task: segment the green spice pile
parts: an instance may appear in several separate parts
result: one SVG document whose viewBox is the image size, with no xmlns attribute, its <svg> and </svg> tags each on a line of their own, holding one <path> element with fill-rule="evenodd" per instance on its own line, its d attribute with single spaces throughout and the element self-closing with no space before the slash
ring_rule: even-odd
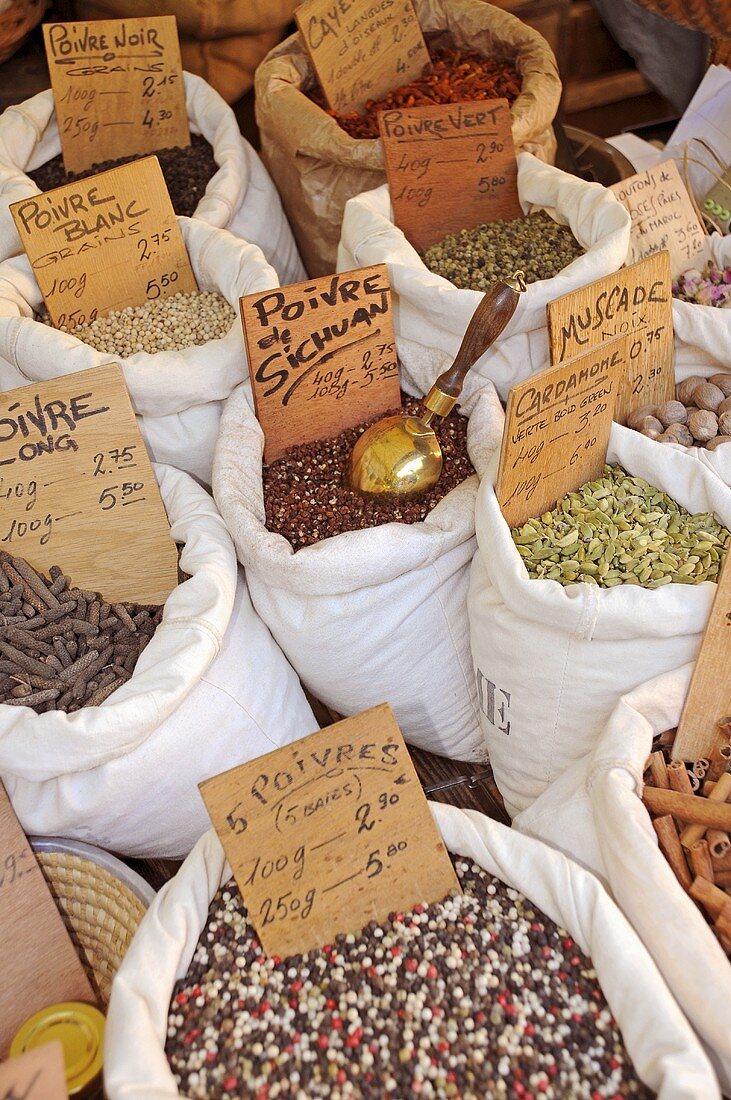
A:
<svg viewBox="0 0 731 1100">
<path fill-rule="evenodd" d="M 64 330 L 70 332 L 81 341 L 102 352 L 124 358 L 138 352 L 156 353 L 161 351 L 180 350 L 224 337 L 230 329 L 235 319 L 235 312 L 228 302 L 216 292 L 208 291 L 202 293 L 178 294 L 172 297 L 154 299 L 140 306 L 112 312 L 87 324 Z M 46 313 L 41 315 L 43 322 L 51 324 Z"/>
<path fill-rule="evenodd" d="M 0 556 L 0 704 L 29 707 L 40 713 L 51 711 L 74 712 L 83 707 L 100 705 L 131 677 L 138 659 L 162 620 L 163 607 L 126 603 L 108 604 L 100 594 L 74 588 L 58 566 L 52 566 L 48 579 L 23 559 L 2 552 Z"/>
<path fill-rule="evenodd" d="M 210 180 L 220 168 L 215 160 L 212 146 L 200 135 L 191 134 L 191 145 L 181 148 L 175 147 L 158 150 L 155 154 L 159 161 L 175 213 L 184 216 L 192 217 L 200 200 L 203 196 Z M 42 192 L 131 162 L 149 154 L 137 154 L 95 164 L 90 168 L 77 173 L 65 172 L 62 155 L 53 158 L 27 174 Z"/>
<path fill-rule="evenodd" d="M 518 268 L 524 272 L 526 282 L 530 283 L 555 276 L 585 251 L 567 226 L 558 224 L 543 210 L 529 215 L 511 220 L 498 220 L 450 235 L 430 247 L 422 256 L 425 264 L 433 272 L 447 279 L 460 289 L 486 290 L 493 282 L 511 276 Z"/>
<path fill-rule="evenodd" d="M 371 923 L 358 934 L 340 935 L 331 945 L 283 960 L 265 957 L 233 880 L 216 893 L 187 975 L 175 985 L 168 1017 L 166 1055 L 182 1095 L 195 1100 L 272 1100 L 276 1097 L 376 1100 L 418 1097 L 431 1100 L 598 1100 L 651 1095 L 637 1078 L 590 961 L 570 936 L 518 892 L 461 858 L 455 862 L 463 892 L 431 905 L 416 905 L 411 912 L 394 914 L 380 925 Z"/>
<path fill-rule="evenodd" d="M 606 588 L 631 583 L 649 589 L 655 589 L 669 583 L 698 584 L 704 581 L 717 581 L 731 538 L 731 533 L 707 513 L 691 514 L 665 493 L 655 488 L 642 478 L 629 476 L 621 467 L 606 465 L 602 477 L 561 498 L 553 510 L 512 529 L 512 538 L 531 578 L 556 580 L 564 586 L 579 582 L 590 582 Z"/>
</svg>

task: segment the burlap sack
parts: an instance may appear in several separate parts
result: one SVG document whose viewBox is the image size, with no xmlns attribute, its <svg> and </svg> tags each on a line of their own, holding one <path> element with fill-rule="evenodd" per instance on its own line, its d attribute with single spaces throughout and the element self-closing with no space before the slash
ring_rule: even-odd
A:
<svg viewBox="0 0 731 1100">
<path fill-rule="evenodd" d="M 302 92 L 313 86 L 314 74 L 299 34 L 295 34 L 275 48 L 258 68 L 255 81 L 257 121 L 261 136 L 263 157 L 278 189 L 308 271 L 313 277 L 335 271 L 337 247 L 345 204 L 353 196 L 380 186 L 385 180 L 381 140 L 357 140 L 350 137 Z M 515 150 L 532 152 L 543 160 L 552 162 L 555 146 L 551 125 L 562 91 L 555 58 L 545 38 L 515 17 L 479 0 L 414 0 L 419 21 L 430 42 L 478 50 L 482 55 L 513 59 L 523 77 L 523 90 L 511 110 Z"/>
</svg>

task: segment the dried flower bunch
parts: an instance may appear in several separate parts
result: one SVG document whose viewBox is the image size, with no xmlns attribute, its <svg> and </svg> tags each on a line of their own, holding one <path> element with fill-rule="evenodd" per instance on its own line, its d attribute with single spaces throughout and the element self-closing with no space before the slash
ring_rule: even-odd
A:
<svg viewBox="0 0 731 1100">
<path fill-rule="evenodd" d="M 680 275 L 672 287 L 673 296 L 680 300 L 703 305 L 724 308 L 731 308 L 731 267 L 727 266 L 720 268 L 710 260 L 702 271 L 692 268 Z"/>
</svg>

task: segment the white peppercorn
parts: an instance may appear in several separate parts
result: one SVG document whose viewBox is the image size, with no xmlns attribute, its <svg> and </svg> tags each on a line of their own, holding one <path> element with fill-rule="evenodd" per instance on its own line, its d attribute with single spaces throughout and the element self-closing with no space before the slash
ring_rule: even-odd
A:
<svg viewBox="0 0 731 1100">
<path fill-rule="evenodd" d="M 721 389 L 725 397 L 727 398 L 731 397 L 731 373 L 718 373 L 710 377 L 709 381 L 720 389 Z"/>
<path fill-rule="evenodd" d="M 705 382 L 694 390 L 693 395 L 693 399 L 698 408 L 711 411 L 715 411 L 724 399 L 725 395 L 719 387 L 709 382 Z"/>
<path fill-rule="evenodd" d="M 676 387 L 676 399 L 687 406 L 691 402 L 694 391 L 697 387 L 705 382 L 704 378 L 700 376 L 692 376 L 679 383 Z"/>
<path fill-rule="evenodd" d="M 670 400 L 659 406 L 656 413 L 657 418 L 661 423 L 663 427 L 667 428 L 672 424 L 677 423 L 684 424 L 687 420 L 687 414 L 685 406 L 680 400 Z"/>
<path fill-rule="evenodd" d="M 699 409 L 692 413 L 688 419 L 688 427 L 694 439 L 700 442 L 706 442 L 718 434 L 719 426 L 718 420 L 713 412 L 707 410 Z"/>
</svg>

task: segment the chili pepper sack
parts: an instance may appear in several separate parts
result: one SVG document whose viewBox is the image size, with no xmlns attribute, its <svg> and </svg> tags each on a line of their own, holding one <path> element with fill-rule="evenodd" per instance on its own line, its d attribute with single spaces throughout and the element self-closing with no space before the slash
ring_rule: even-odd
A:
<svg viewBox="0 0 731 1100">
<path fill-rule="evenodd" d="M 182 545 L 180 567 L 189 576 L 166 600 L 163 621 L 141 656 L 131 678 L 101 705 L 66 714 L 59 711 L 37 714 L 28 707 L 0 705 L 0 776 L 26 833 L 69 836 L 135 857 L 183 857 L 211 823 L 196 785 L 204 779 L 276 749 L 318 728 L 296 676 L 251 605 L 243 573 L 237 567 L 234 547 L 211 497 L 182 472 L 166 466 L 154 466 L 175 541 Z"/>
<path fill-rule="evenodd" d="M 523 895 L 571 934 L 581 949 L 590 956 L 637 1073 L 661 1100 L 720 1100 L 720 1091 L 712 1069 L 691 1029 L 672 998 L 644 946 L 596 879 L 558 852 L 479 813 L 436 803 L 429 803 L 447 849 L 468 858 Z M 165 1100 L 181 1096 L 164 1051 L 169 1005 L 175 983 L 188 972 L 214 894 L 232 876 L 219 840 L 212 829 L 201 839 L 174 879 L 163 888 L 148 910 L 114 980 L 107 1017 L 104 1058 L 106 1091 L 110 1100 Z"/>
<path fill-rule="evenodd" d="M 586 251 L 555 277 L 528 284 L 506 329 L 472 369 L 492 381 L 504 401 L 511 386 L 549 365 L 546 307 L 549 301 L 620 269 L 627 252 L 632 218 L 612 192 L 598 184 L 588 183 L 543 163 L 528 152 L 518 155 L 518 191 L 524 214 L 544 210 L 557 222 L 568 225 Z M 338 254 L 338 270 L 345 271 L 362 264 L 387 263 L 394 301 L 394 321 L 400 360 L 410 370 L 417 364 L 436 377 L 455 356 L 469 322 L 484 292 L 458 288 L 446 278 L 431 272 L 393 220 L 388 185 L 384 185 L 351 199 L 346 205 Z"/>
<path fill-rule="evenodd" d="M 370 529 L 345 532 L 294 552 L 287 539 L 266 529 L 262 481 L 263 434 L 241 387 L 230 397 L 223 415 L 214 465 L 214 494 L 246 571 L 253 603 L 308 689 L 336 712 L 349 716 L 385 701 L 391 705 L 408 743 L 461 760 L 483 760 L 487 754 L 479 726 L 469 647 L 466 602 L 470 563 L 474 552 L 474 509 L 477 478 L 473 476 L 447 494 L 423 521 L 412 525 L 394 522 Z M 468 381 L 461 407 L 469 416 L 467 446 L 477 474 L 486 467 L 501 430 L 499 402 L 492 386 Z M 424 394 L 432 379 L 402 375 L 402 386 L 410 392 Z"/>
<path fill-rule="evenodd" d="M 300 35 L 295 33 L 272 51 L 258 68 L 255 80 L 257 121 L 261 137 L 263 158 L 278 188 L 308 272 L 312 277 L 333 272 L 346 200 L 386 182 L 381 140 L 354 140 L 304 94 L 315 84 L 315 77 Z M 414 0 L 421 27 L 430 43 L 474 50 L 485 56 L 513 59 L 523 78 L 523 91 L 511 108 L 512 128 L 516 151 L 525 150 L 552 161 L 556 146 L 551 126 L 562 93 L 556 60 L 545 38 L 514 16 L 480 0 Z"/>
<path fill-rule="evenodd" d="M 233 111 L 203 79 L 184 72 L 186 103 L 191 132 L 202 136 L 211 144 L 219 169 L 210 181 L 193 217 L 217 228 L 227 229 L 234 235 L 259 246 L 283 283 L 304 279 L 305 273 L 276 189 L 255 150 L 241 135 Z M 21 253 L 22 249 L 9 208 L 11 203 L 39 194 L 39 189 L 25 173 L 38 167 L 59 154 L 61 149 L 52 91 L 48 89 L 0 114 L 0 261 Z"/>
<path fill-rule="evenodd" d="M 478 490 L 476 516 L 478 549 L 473 562 L 469 598 L 470 632 L 482 727 L 495 777 L 511 817 L 530 806 L 544 790 L 591 750 L 619 699 L 641 683 L 696 658 L 717 586 L 711 581 L 696 585 L 669 584 L 653 591 L 633 585 L 620 585 L 607 589 L 583 582 L 564 587 L 555 580 L 530 579 L 500 510 L 494 488 L 497 472 L 496 454 Z M 664 491 L 691 512 L 712 512 L 727 528 L 731 523 L 731 492 L 715 474 L 694 458 L 671 447 L 661 445 L 629 429 L 613 423 L 607 459 Z"/>
<path fill-rule="evenodd" d="M 731 1094 L 731 1033 L 728 1027 L 728 1009 L 731 1002 L 731 965 L 700 911 L 684 891 L 659 848 L 651 820 L 641 801 L 644 768 L 655 735 L 678 726 L 694 665 L 688 664 L 638 686 L 621 698 L 587 754 L 512 822 L 515 829 L 546 841 L 596 874 L 604 883 L 649 951 L 675 999 L 697 1032 L 720 1079 L 724 1094 Z"/>
<path fill-rule="evenodd" d="M 21 256 L 0 263 L 0 388 L 5 390 L 114 362 L 120 362 L 143 437 L 154 460 L 179 467 L 209 486 L 222 404 L 236 386 L 249 377 L 238 302 L 239 296 L 278 287 L 278 279 L 259 248 L 197 220 L 179 217 L 178 221 L 200 290 L 218 291 L 234 309 L 233 326 L 223 338 L 176 351 L 137 352 L 123 359 L 98 351 L 73 336 L 33 319 L 44 303 L 27 257 Z"/>
</svg>

